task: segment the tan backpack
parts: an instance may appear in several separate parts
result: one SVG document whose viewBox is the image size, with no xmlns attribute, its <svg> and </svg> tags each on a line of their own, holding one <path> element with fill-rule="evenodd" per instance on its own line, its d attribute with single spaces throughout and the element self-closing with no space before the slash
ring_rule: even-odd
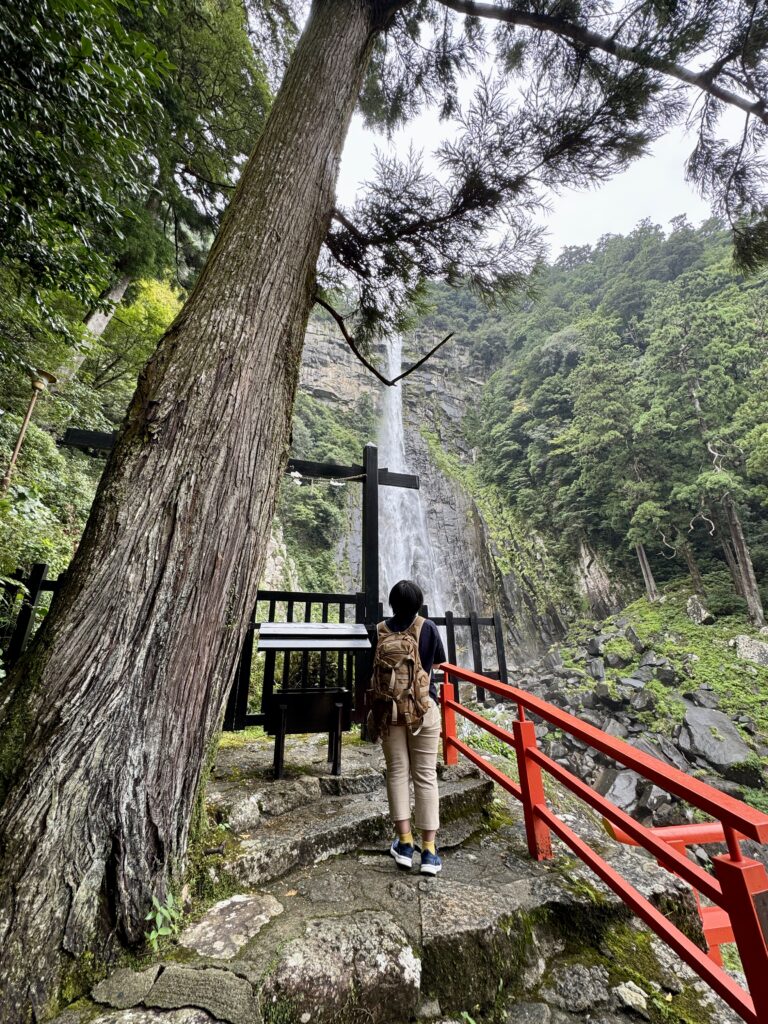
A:
<svg viewBox="0 0 768 1024">
<path fill-rule="evenodd" d="M 424 717 L 430 706 L 429 677 L 422 667 L 419 656 L 419 639 L 424 618 L 418 615 L 409 628 L 402 632 L 393 632 L 383 621 L 377 625 L 377 644 L 375 652 L 370 692 L 371 711 L 368 717 L 368 735 L 373 741 L 387 734 L 389 725 L 402 724 L 409 726 L 415 735 L 420 731 Z"/>
</svg>

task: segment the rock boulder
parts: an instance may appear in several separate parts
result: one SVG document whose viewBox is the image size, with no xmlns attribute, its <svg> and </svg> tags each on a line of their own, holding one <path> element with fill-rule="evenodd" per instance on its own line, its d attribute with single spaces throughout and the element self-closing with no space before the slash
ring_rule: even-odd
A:
<svg viewBox="0 0 768 1024">
<path fill-rule="evenodd" d="M 738 635 L 734 638 L 737 656 L 763 666 L 768 667 L 768 642 L 757 640 L 746 635 Z"/>
<path fill-rule="evenodd" d="M 270 894 L 251 895 L 235 895 L 214 905 L 201 920 L 185 928 L 180 938 L 180 944 L 202 956 L 218 959 L 228 959 L 234 957 L 245 944 L 258 933 L 265 924 L 283 911 L 283 906 Z"/>
<path fill-rule="evenodd" d="M 686 712 L 679 739 L 679 746 L 689 758 L 701 760 L 711 765 L 725 776 L 736 781 L 742 781 L 735 775 L 753 760 L 752 751 L 742 738 L 730 719 L 723 713 L 717 710 L 701 707 L 690 707 Z"/>
<path fill-rule="evenodd" d="M 313 1024 L 329 1024 L 364 1019 L 372 1024 L 407 1021 L 416 1012 L 420 997 L 421 964 L 404 932 L 387 913 L 367 912 L 352 917 L 311 920 L 307 924 L 304 936 L 289 942 L 281 952 L 276 965 L 268 975 L 261 994 L 265 1020 L 311 1020 Z"/>
<path fill-rule="evenodd" d="M 695 595 L 689 598 L 686 607 L 686 612 L 689 618 L 695 623 L 701 625 L 709 625 L 714 624 L 715 620 L 714 616 L 705 606 L 699 597 Z"/>
</svg>

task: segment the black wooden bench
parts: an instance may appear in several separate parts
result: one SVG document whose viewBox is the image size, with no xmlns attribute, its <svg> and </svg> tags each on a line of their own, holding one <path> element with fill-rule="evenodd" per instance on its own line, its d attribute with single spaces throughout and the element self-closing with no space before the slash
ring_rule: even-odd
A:
<svg viewBox="0 0 768 1024">
<path fill-rule="evenodd" d="M 329 732 L 328 760 L 332 767 L 332 775 L 341 775 L 341 755 L 342 733 L 350 730 L 352 723 L 352 693 L 347 688 L 319 688 L 281 690 L 271 694 L 266 701 L 265 712 L 265 730 L 269 736 L 275 736 L 274 759 L 274 774 L 276 779 L 283 778 L 284 764 L 285 736 L 289 734 L 318 733 Z"/>
</svg>

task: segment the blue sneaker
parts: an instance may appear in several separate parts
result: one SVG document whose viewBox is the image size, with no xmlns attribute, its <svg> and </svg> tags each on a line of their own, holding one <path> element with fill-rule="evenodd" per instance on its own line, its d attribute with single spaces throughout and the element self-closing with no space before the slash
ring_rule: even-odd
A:
<svg viewBox="0 0 768 1024">
<path fill-rule="evenodd" d="M 438 854 L 424 849 L 421 853 L 420 873 L 435 876 L 442 868 L 442 862 Z"/>
<path fill-rule="evenodd" d="M 395 860 L 398 867 L 409 870 L 412 869 L 414 849 L 413 845 L 403 843 L 397 838 L 392 842 L 389 853 Z"/>
</svg>

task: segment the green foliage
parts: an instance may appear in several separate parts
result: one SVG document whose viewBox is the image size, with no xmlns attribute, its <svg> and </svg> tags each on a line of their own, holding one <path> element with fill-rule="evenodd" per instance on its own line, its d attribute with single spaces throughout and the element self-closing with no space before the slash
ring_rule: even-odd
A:
<svg viewBox="0 0 768 1024">
<path fill-rule="evenodd" d="M 56 439 L 69 424 L 112 431 L 122 419 L 141 367 L 180 308 L 180 296 L 170 285 L 159 281 L 141 281 L 134 290 L 135 300 L 121 309 L 100 339 L 92 339 L 80 376 L 39 397 L 7 494 L 0 499 L 0 575 L 9 575 L 38 561 L 49 563 L 49 574 L 54 577 L 66 568 L 82 534 L 104 462 L 56 445 Z M 29 329 L 32 321 L 11 322 L 17 307 L 9 290 L 0 289 L 0 320 L 5 320 L 9 331 L 0 338 L 0 382 L 7 409 L 0 419 L 0 464 L 7 467 L 32 390 L 28 370 L 49 367 L 66 358 L 69 349 L 61 337 L 44 329 Z"/>
<path fill-rule="evenodd" d="M 156 896 L 152 896 L 152 910 L 144 919 L 153 923 L 150 930 L 145 933 L 145 937 L 155 953 L 159 953 L 159 943 L 164 938 L 172 938 L 180 933 L 183 912 L 174 899 L 173 894 L 169 892 L 165 902 L 161 904 Z"/>
<path fill-rule="evenodd" d="M 151 118 L 159 112 L 153 93 L 171 69 L 165 55 L 141 32 L 125 27 L 122 6 L 109 0 L 32 0 L 24 4 L 2 2 L 3 33 L 0 39 L 0 59 L 5 73 L 0 98 L 0 241 L 4 262 L 39 287 L 64 287 L 85 298 L 99 291 L 109 269 L 101 249 L 92 245 L 95 235 L 115 232 L 124 210 L 140 192 L 140 156 L 149 134 Z"/>
<path fill-rule="evenodd" d="M 160 275 L 173 263 L 180 280 L 189 285 L 198 272 L 241 170 L 261 131 L 271 103 L 264 53 L 256 50 L 251 39 L 247 6 L 239 0 L 166 0 L 160 9 L 150 4 L 134 8 L 129 16 L 136 30 L 144 32 L 154 45 L 165 49 L 173 68 L 153 92 L 157 107 L 142 168 L 145 190 L 142 203 L 129 211 L 123 227 L 123 239 L 109 240 L 115 269 L 133 275 Z M 283 5 L 274 5 L 273 22 L 289 16 Z M 281 58 L 280 46 L 291 45 L 285 36 L 270 57 Z M 261 4 L 255 3 L 254 17 L 262 18 Z"/>
<path fill-rule="evenodd" d="M 646 221 L 627 237 L 605 236 L 596 246 L 567 251 L 535 280 L 538 299 L 482 319 L 466 292 L 456 297 L 429 322 L 440 330 L 444 316 L 462 313 L 464 339 L 483 360 L 499 367 L 484 389 L 480 411 L 467 419 L 467 430 L 480 455 L 480 478 L 495 487 L 510 511 L 551 539 L 571 563 L 585 540 L 594 550 L 608 552 L 616 572 L 637 574 L 635 547 L 642 544 L 660 581 L 684 575 L 693 562 L 704 572 L 725 572 L 722 542 L 728 535 L 726 501 L 731 501 L 749 539 L 758 580 L 768 571 L 768 536 L 759 524 L 768 494 L 765 381 L 768 370 L 768 275 L 747 282 L 734 270 L 726 254 L 726 236 L 710 221 L 695 230 L 678 218 L 668 236 Z M 740 600 L 719 588 L 715 599 L 721 611 L 738 609 Z"/>
<path fill-rule="evenodd" d="M 76 453 L 68 453 L 57 448 L 51 435 L 32 424 L 28 430 L 8 494 L 0 500 L 0 575 L 10 575 L 20 567 L 28 568 L 33 562 L 48 562 L 50 575 L 54 577 L 66 567 L 78 542 L 92 501 L 100 465 Z M 21 422 L 17 416 L 5 416 L 0 421 L 0 460 L 7 465 Z"/>
</svg>

